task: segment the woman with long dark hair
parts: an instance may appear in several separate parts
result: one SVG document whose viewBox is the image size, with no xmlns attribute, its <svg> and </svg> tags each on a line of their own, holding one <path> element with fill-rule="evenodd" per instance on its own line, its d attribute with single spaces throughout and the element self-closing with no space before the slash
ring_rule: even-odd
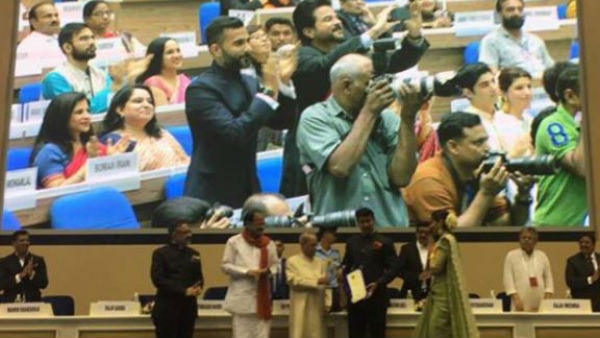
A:
<svg viewBox="0 0 600 338">
<path fill-rule="evenodd" d="M 428 261 L 428 268 L 432 276 L 432 281 L 429 294 L 427 298 L 423 312 L 419 320 L 413 337 L 420 338 L 478 338 L 479 334 L 469 301 L 457 242 L 452 232 L 457 226 L 457 216 L 449 210 L 437 210 L 432 213 L 432 220 L 431 231 L 436 241 L 429 254 Z"/>
<path fill-rule="evenodd" d="M 185 91 L 191 81 L 184 73 L 177 73 L 183 65 L 183 57 L 178 43 L 173 39 L 166 37 L 160 37 L 155 39 L 149 44 L 146 55 L 153 55 L 146 69 L 136 80 L 137 83 L 142 83 L 150 87 L 154 96 L 156 105 L 176 104 L 185 102 Z"/>
<path fill-rule="evenodd" d="M 94 135 L 88 101 L 84 93 L 71 92 L 59 95 L 53 99 L 47 109 L 30 158 L 30 164 L 38 168 L 38 178 L 37 183 L 39 187 L 46 188 L 55 187 L 79 183 L 85 180 L 87 159 L 123 151 L 129 141 L 125 138 L 113 146 L 111 142 L 108 147 L 103 146 Z"/>
<path fill-rule="evenodd" d="M 107 113 L 103 122 L 103 129 L 102 141 L 107 144 L 116 143 L 126 136 L 130 141 L 127 151 L 136 151 L 139 155 L 138 161 L 140 171 L 144 171 L 189 164 L 189 158 L 179 143 L 168 131 L 161 129 L 156 118 L 154 99 L 150 88 L 144 85 L 137 84 L 130 86 L 126 86 L 120 89 L 113 97 Z"/>
</svg>

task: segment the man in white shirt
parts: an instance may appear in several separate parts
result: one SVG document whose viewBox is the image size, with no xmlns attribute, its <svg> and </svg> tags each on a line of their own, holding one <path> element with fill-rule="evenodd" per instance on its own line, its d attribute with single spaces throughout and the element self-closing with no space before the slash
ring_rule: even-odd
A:
<svg viewBox="0 0 600 338">
<path fill-rule="evenodd" d="M 547 299 L 551 297 L 554 292 L 554 285 L 549 261 L 545 253 L 539 250 L 534 250 L 538 240 L 537 230 L 532 227 L 524 227 L 521 231 L 519 236 L 520 248 L 510 251 L 505 258 L 503 280 L 506 294 L 511 297 L 511 304 L 513 311 L 527 311 L 538 312 L 542 299 Z"/>
<path fill-rule="evenodd" d="M 58 34 L 60 30 L 60 19 L 57 10 L 52 2 L 46 1 L 35 4 L 29 11 L 28 18 L 31 32 L 21 41 L 17 47 L 17 54 L 19 58 L 30 59 L 41 63 L 42 67 L 47 68 L 52 67 L 64 62 L 65 58 L 60 48 L 58 41 Z"/>
<path fill-rule="evenodd" d="M 268 338 L 270 333 L 270 322 L 272 310 L 271 305 L 270 276 L 276 273 L 278 259 L 274 242 L 264 234 L 265 218 L 267 211 L 265 204 L 260 199 L 252 198 L 244 203 L 242 210 L 242 217 L 244 225 L 242 232 L 229 238 L 226 244 L 222 262 L 222 269 L 230 278 L 230 283 L 226 295 L 224 309 L 232 314 L 233 324 L 233 338 Z"/>
<path fill-rule="evenodd" d="M 501 27 L 496 30 L 489 33 L 482 39 L 480 48 L 479 61 L 487 64 L 495 70 L 506 67 L 515 66 L 525 69 L 536 77 L 540 77 L 544 70 L 554 64 L 554 61 L 550 55 L 543 40 L 537 36 L 521 30 L 525 20 L 524 9 L 524 0 L 497 0 L 496 9 L 502 21 Z"/>
</svg>

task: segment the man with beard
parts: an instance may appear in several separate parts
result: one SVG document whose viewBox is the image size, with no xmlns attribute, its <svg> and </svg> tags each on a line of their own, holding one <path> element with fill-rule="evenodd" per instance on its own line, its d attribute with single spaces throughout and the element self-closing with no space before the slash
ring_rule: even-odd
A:
<svg viewBox="0 0 600 338">
<path fill-rule="evenodd" d="M 35 62 L 39 62 L 42 67 L 52 67 L 63 62 L 65 58 L 58 44 L 58 34 L 60 30 L 60 21 L 58 13 L 53 3 L 45 1 L 36 4 L 28 11 L 28 17 L 31 32 L 21 41 L 17 47 L 17 54 L 29 60 L 35 60 Z"/>
<path fill-rule="evenodd" d="M 579 242 L 580 252 L 568 258 L 565 271 L 565 279 L 568 286 L 574 299 L 589 299 L 591 302 L 593 312 L 600 312 L 600 268 L 599 270 L 600 255 L 595 250 L 596 240 L 594 234 L 585 234 L 580 237 Z"/>
<path fill-rule="evenodd" d="M 502 25 L 496 30 L 487 34 L 481 41 L 479 57 L 479 61 L 486 63 L 496 71 L 501 68 L 508 67 L 521 67 L 537 77 L 541 76 L 544 69 L 552 66 L 554 62 L 547 49 L 544 41 L 537 36 L 521 30 L 525 20 L 524 9 L 525 4 L 523 0 L 497 0 L 496 5 L 496 10 L 502 21 Z"/>
<path fill-rule="evenodd" d="M 407 185 L 417 165 L 414 125 L 416 115 L 422 103 L 422 97 L 414 87 L 405 85 L 392 89 L 386 80 L 373 81 L 373 64 L 370 58 L 359 54 L 349 54 L 338 60 L 331 69 L 332 96 L 322 102 L 314 104 L 305 110 L 299 122 L 297 138 L 301 164 L 306 168 L 308 186 L 313 210 L 317 215 L 366 205 L 378 215 L 380 226 L 409 226 L 407 211 L 399 189 Z M 397 95 L 403 101 L 400 114 L 385 109 L 395 100 Z"/>
<path fill-rule="evenodd" d="M 399 277 L 403 279 L 403 284 L 400 293 L 401 298 L 406 298 L 410 291 L 415 301 L 418 302 L 426 298 L 428 293 L 431 280 L 431 274 L 428 268 L 428 256 L 430 248 L 434 243 L 432 237 L 432 233 L 429 222 L 417 222 L 415 229 L 416 241 L 412 241 L 403 245 L 400 250 L 398 257 L 398 269 Z"/>
<path fill-rule="evenodd" d="M 288 115 L 294 115 L 293 101 L 279 94 L 279 78 L 277 61 L 274 54 L 263 64 L 261 82 L 255 77 L 240 73 L 241 69 L 249 66 L 249 35 L 241 20 L 230 17 L 217 17 L 206 29 L 207 44 L 214 61 L 208 69 L 192 81 L 186 91 L 186 115 L 194 141 L 194 148 L 185 184 L 185 195 L 202 199 L 211 203 L 218 202 L 236 208 L 241 206 L 246 198 L 260 190 L 256 169 L 256 147 L 258 130 L 265 125 L 275 129 L 282 129 L 286 127 L 289 119 Z"/>
<path fill-rule="evenodd" d="M 458 216 L 458 227 L 469 227 L 485 225 L 524 225 L 528 219 L 531 200 L 529 194 L 534 181 L 532 177 L 518 174 L 510 174 L 511 179 L 516 183 L 518 190 L 514 205 L 509 206 L 506 197 L 497 195 L 507 186 L 509 174 L 499 158 L 488 172 L 479 173 L 478 169 L 489 150 L 488 135 L 479 116 L 471 113 L 457 112 L 443 116 L 437 131 L 438 137 L 442 150 L 434 157 L 419 164 L 404 195 L 413 222 L 431 222 L 431 214 L 437 210 L 450 210 Z"/>
<path fill-rule="evenodd" d="M 260 199 L 250 198 L 244 204 L 242 210 L 242 218 L 244 226 L 242 232 L 229 238 L 225 246 L 221 267 L 224 273 L 229 276 L 230 281 L 225 299 L 224 309 L 232 314 L 233 338 L 269 338 L 270 328 L 272 310 L 270 284 L 270 277 L 276 273 L 278 259 L 274 242 L 264 234 L 265 220 L 268 211 L 266 206 Z"/>
<path fill-rule="evenodd" d="M 99 113 L 107 110 L 108 102 L 108 97 L 113 87 L 113 79 L 104 71 L 89 64 L 89 61 L 96 57 L 96 51 L 95 38 L 93 33 L 84 23 L 69 23 L 62 28 L 59 34 L 58 39 L 59 45 L 63 52 L 66 56 L 67 60 L 63 65 L 57 67 L 46 75 L 42 82 L 42 92 L 45 99 L 51 99 L 63 93 L 70 92 L 81 92 L 85 94 L 90 102 L 90 109 L 91 113 Z M 114 86 L 120 86 L 121 78 L 115 80 Z"/>
</svg>

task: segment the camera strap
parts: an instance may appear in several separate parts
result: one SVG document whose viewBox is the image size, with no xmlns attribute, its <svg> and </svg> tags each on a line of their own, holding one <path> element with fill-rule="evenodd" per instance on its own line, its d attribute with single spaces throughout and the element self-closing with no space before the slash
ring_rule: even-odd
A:
<svg viewBox="0 0 600 338">
<path fill-rule="evenodd" d="M 445 153 L 442 152 L 443 161 L 451 176 L 458 198 L 454 207 L 459 213 L 459 215 L 466 210 L 473 200 L 479 188 L 477 178 L 463 183 L 460 179 L 458 174 L 452 163 Z"/>
</svg>

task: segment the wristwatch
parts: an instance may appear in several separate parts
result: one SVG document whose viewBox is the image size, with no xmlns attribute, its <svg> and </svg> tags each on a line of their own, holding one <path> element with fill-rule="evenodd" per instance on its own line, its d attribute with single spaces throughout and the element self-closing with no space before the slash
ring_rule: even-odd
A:
<svg viewBox="0 0 600 338">
<path fill-rule="evenodd" d="M 263 87 L 260 89 L 260 93 L 264 94 L 274 99 L 276 98 L 276 92 L 271 88 L 267 87 Z"/>
</svg>

